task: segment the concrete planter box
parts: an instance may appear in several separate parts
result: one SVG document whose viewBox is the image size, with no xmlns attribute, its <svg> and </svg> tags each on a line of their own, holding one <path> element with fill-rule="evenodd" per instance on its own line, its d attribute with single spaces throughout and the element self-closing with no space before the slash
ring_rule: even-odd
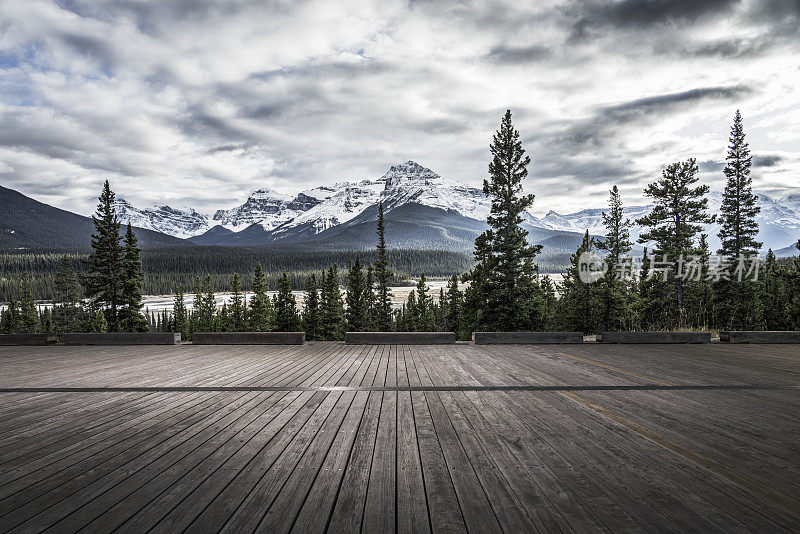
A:
<svg viewBox="0 0 800 534">
<path fill-rule="evenodd" d="M 181 333 L 116 333 L 74 333 L 64 334 L 63 340 L 66 345 L 173 345 L 181 341 Z"/>
<path fill-rule="evenodd" d="M 192 335 L 192 344 L 203 345 L 302 345 L 305 340 L 305 332 L 197 332 Z"/>
<path fill-rule="evenodd" d="M 0 346 L 7 345 L 45 345 L 53 343 L 57 340 L 54 335 L 44 334 L 2 334 L 0 337 Z"/>
<path fill-rule="evenodd" d="M 455 333 L 451 332 L 346 332 L 345 337 L 346 344 L 396 344 L 419 345 L 434 344 L 432 345 L 445 344 L 455 344 Z"/>
<path fill-rule="evenodd" d="M 800 331 L 720 331 L 720 342 L 737 343 L 780 344 L 795 344 L 800 343 Z"/>
<path fill-rule="evenodd" d="M 579 332 L 473 332 L 472 337 L 475 344 L 550 344 L 579 343 L 583 343 L 583 333 Z"/>
<path fill-rule="evenodd" d="M 605 343 L 648 344 L 703 343 L 710 343 L 711 339 L 711 332 L 604 332 L 598 335 L 598 341 Z"/>
</svg>

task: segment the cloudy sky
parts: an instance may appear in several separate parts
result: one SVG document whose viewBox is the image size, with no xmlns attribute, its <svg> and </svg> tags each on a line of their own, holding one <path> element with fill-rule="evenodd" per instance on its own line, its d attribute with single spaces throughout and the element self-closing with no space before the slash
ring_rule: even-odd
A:
<svg viewBox="0 0 800 534">
<path fill-rule="evenodd" d="M 230 0 L 0 0 L 0 183 L 53 205 L 83 213 L 92 212 L 102 180 L 108 178 L 117 192 L 137 205 L 189 205 L 206 212 L 234 206 L 256 188 L 269 187 L 289 194 L 307 186 L 381 176 L 391 164 L 412 159 L 449 178 L 479 185 L 488 171 L 488 145 L 505 109 L 510 108 L 533 162 L 526 188 L 538 196 L 534 212 L 569 211 L 604 205 L 608 187 L 618 183 L 628 203 L 642 203 L 641 190 L 667 163 L 695 156 L 711 189 L 721 189 L 725 148 L 732 115 L 740 107 L 753 152 L 755 188 L 779 196 L 800 190 L 800 0 L 636 0 L 554 3 L 487 0 L 466 1 Z"/>
</svg>

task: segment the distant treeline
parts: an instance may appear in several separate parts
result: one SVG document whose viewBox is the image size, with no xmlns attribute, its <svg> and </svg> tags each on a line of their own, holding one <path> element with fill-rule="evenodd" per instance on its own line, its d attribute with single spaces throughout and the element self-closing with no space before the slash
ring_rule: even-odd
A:
<svg viewBox="0 0 800 534">
<path fill-rule="evenodd" d="M 157 295 L 172 294 L 179 283 L 188 288 L 192 287 L 196 276 L 209 275 L 214 286 L 218 288 L 229 288 L 234 274 L 238 273 L 244 287 L 252 285 L 252 266 L 259 262 L 263 266 L 267 289 L 278 290 L 281 273 L 287 271 L 292 289 L 304 289 L 309 274 L 318 274 L 334 263 L 341 267 L 340 282 L 344 284 L 344 269 L 358 254 L 363 264 L 373 264 L 377 258 L 376 251 L 311 251 L 297 247 L 185 247 L 179 248 L 146 248 L 141 252 L 144 275 L 143 293 Z M 34 298 L 38 300 L 51 300 L 53 296 L 54 279 L 60 261 L 66 255 L 79 275 L 86 273 L 88 254 L 44 252 L 0 253 L 0 302 L 21 298 L 21 273 L 28 273 Z M 393 273 L 392 283 L 399 283 L 409 279 L 416 279 L 422 271 L 430 278 L 442 278 L 469 270 L 472 264 L 472 256 L 451 251 L 433 250 L 398 250 L 388 251 L 389 266 Z"/>
</svg>

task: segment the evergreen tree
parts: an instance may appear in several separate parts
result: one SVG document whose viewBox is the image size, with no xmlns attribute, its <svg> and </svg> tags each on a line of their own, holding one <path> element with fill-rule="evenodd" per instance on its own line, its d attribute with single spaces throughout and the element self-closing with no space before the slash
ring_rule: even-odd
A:
<svg viewBox="0 0 800 534">
<path fill-rule="evenodd" d="M 707 329 L 713 324 L 712 302 L 713 298 L 713 288 L 708 276 L 710 268 L 710 252 L 707 240 L 707 236 L 704 232 L 700 237 L 700 242 L 697 252 L 697 258 L 699 265 L 698 274 L 691 280 L 687 282 L 687 325 Z"/>
<path fill-rule="evenodd" d="M 345 315 L 347 331 L 361 332 L 367 330 L 367 306 L 366 285 L 363 270 L 358 255 L 355 261 L 350 263 L 347 278 L 346 308 Z"/>
<path fill-rule="evenodd" d="M 11 334 L 20 333 L 21 329 L 20 311 L 17 303 L 13 298 L 9 300 L 8 306 L 2 317 L 2 333 L 7 334 Z"/>
<path fill-rule="evenodd" d="M 273 316 L 271 303 L 265 289 L 265 280 L 261 264 L 259 261 L 255 267 L 252 285 L 253 296 L 251 298 L 249 306 L 249 319 L 250 329 L 256 332 L 271 331 L 273 326 Z"/>
<path fill-rule="evenodd" d="M 758 196 L 752 192 L 752 179 L 749 174 L 752 161 L 748 144 L 745 140 L 741 114 L 737 109 L 731 130 L 728 149 L 724 171 L 727 181 L 720 210 L 721 221 L 719 235 L 722 245 L 719 254 L 736 257 L 743 255 L 749 257 L 757 254 L 762 244 L 756 240 L 758 233 L 758 225 L 755 219 L 760 210 L 757 204 Z"/>
<path fill-rule="evenodd" d="M 454 273 L 451 277 L 447 285 L 446 299 L 447 301 L 447 312 L 445 317 L 446 331 L 453 331 L 456 335 L 457 339 L 464 340 L 465 332 L 463 326 L 463 294 L 460 290 L 458 284 L 458 277 Z"/>
<path fill-rule="evenodd" d="M 296 300 L 291 290 L 291 286 L 286 272 L 281 276 L 279 289 L 275 301 L 275 331 L 288 331 L 293 332 L 299 330 L 299 319 L 296 307 Z"/>
<path fill-rule="evenodd" d="M 60 336 L 64 333 L 76 331 L 81 317 L 80 300 L 80 283 L 68 256 L 64 255 L 60 261 L 54 280 L 54 292 L 52 317 L 54 333 Z"/>
<path fill-rule="evenodd" d="M 468 301 L 480 308 L 479 320 L 481 328 L 495 331 L 532 329 L 540 325 L 542 320 L 542 303 L 536 280 L 535 256 L 541 249 L 540 245 L 532 246 L 527 243 L 527 232 L 521 227 L 523 211 L 532 205 L 535 196 L 522 194 L 522 180 L 528 175 L 527 167 L 531 160 L 526 155 L 519 139 L 519 133 L 512 125 L 511 112 L 507 111 L 490 147 L 493 158 L 489 168 L 490 180 L 484 180 L 483 193 L 491 199 L 491 211 L 487 221 L 490 228 L 475 241 L 475 267 L 467 277 L 474 287 L 474 298 Z"/>
<path fill-rule="evenodd" d="M 752 191 L 752 180 L 750 173 L 752 158 L 744 133 L 741 114 L 737 109 L 731 130 L 724 172 L 727 180 L 720 212 L 721 226 L 718 234 L 722 245 L 718 253 L 736 263 L 742 258 L 748 260 L 757 254 L 762 244 L 756 240 L 758 233 L 758 224 L 755 219 L 760 210 L 757 204 L 758 197 Z M 725 329 L 742 330 L 760 329 L 763 325 L 763 315 L 758 297 L 759 287 L 757 281 L 742 279 L 742 281 L 721 279 L 716 283 L 715 294 L 716 298 L 715 310 L 720 326 Z"/>
<path fill-rule="evenodd" d="M 761 296 L 761 307 L 764 311 L 765 329 L 770 330 L 791 330 L 790 310 L 790 297 L 786 282 L 789 278 L 786 272 L 789 268 L 778 265 L 774 252 L 769 248 L 765 261 L 762 273 Z"/>
<path fill-rule="evenodd" d="M 311 341 L 319 339 L 320 325 L 320 311 L 319 296 L 315 274 L 308 277 L 304 302 L 304 309 L 302 321 L 307 340 Z"/>
<path fill-rule="evenodd" d="M 39 320 L 39 315 L 32 293 L 30 277 L 27 273 L 23 273 L 21 280 L 21 289 L 22 297 L 20 301 L 19 333 L 37 333 L 40 327 Z"/>
<path fill-rule="evenodd" d="M 129 222 L 128 222 L 124 244 L 124 249 L 122 275 L 120 287 L 119 302 L 120 308 L 118 314 L 119 330 L 129 332 L 143 332 L 148 330 L 147 319 L 141 314 L 142 302 L 143 272 L 138 241 Z"/>
<path fill-rule="evenodd" d="M 580 259 L 582 255 L 592 252 L 596 246 L 595 240 L 587 230 L 576 252 L 571 256 L 570 265 L 565 274 L 560 288 L 561 298 L 559 302 L 558 325 L 563 330 L 591 333 L 598 331 L 601 325 L 602 305 L 602 290 L 600 282 L 583 282 L 580 277 Z"/>
<path fill-rule="evenodd" d="M 787 271 L 787 275 L 788 307 L 789 322 L 793 330 L 800 330 L 800 253 L 795 259 L 794 258 L 793 265 Z M 800 251 L 800 238 L 794 246 Z"/>
<path fill-rule="evenodd" d="M 192 333 L 202 331 L 200 321 L 202 313 L 203 303 L 203 295 L 201 281 L 199 277 L 195 277 L 194 292 L 191 317 L 190 318 L 190 326 Z"/>
<path fill-rule="evenodd" d="M 335 263 L 326 274 L 322 287 L 321 317 L 320 332 L 322 339 L 327 340 L 339 340 L 343 339 L 344 327 L 344 307 L 338 281 L 338 269 Z"/>
<path fill-rule="evenodd" d="M 173 305 L 172 326 L 172 331 L 180 333 L 182 340 L 188 340 L 191 336 L 189 328 L 189 324 L 187 310 L 184 300 L 184 294 L 182 284 L 178 283 Z"/>
<path fill-rule="evenodd" d="M 213 283 L 210 276 L 206 275 L 199 293 L 199 307 L 194 310 L 197 317 L 197 331 L 202 332 L 213 332 L 216 328 L 215 322 L 216 310 L 216 303 Z"/>
<path fill-rule="evenodd" d="M 391 292 L 389 285 L 391 279 L 392 273 L 389 269 L 385 239 L 385 232 L 383 202 L 379 203 L 378 218 L 378 247 L 377 245 L 378 258 L 374 265 L 375 273 L 375 279 L 377 286 L 377 301 L 375 311 L 375 326 L 377 331 L 391 331 L 392 327 L 392 305 Z"/>
<path fill-rule="evenodd" d="M 545 274 L 540 280 L 540 284 L 544 305 L 543 322 L 543 326 L 548 329 L 554 328 L 557 320 L 558 298 L 555 285 L 550 277 Z"/>
<path fill-rule="evenodd" d="M 609 206 L 609 211 L 601 213 L 606 231 L 606 235 L 604 240 L 597 243 L 598 249 L 607 251 L 606 262 L 609 267 L 600 283 L 601 299 L 601 308 L 600 327 L 605 331 L 622 329 L 631 327 L 631 317 L 633 302 L 633 295 L 630 289 L 630 280 L 624 279 L 621 263 L 633 247 L 630 238 L 630 228 L 632 224 L 629 219 L 624 217 L 624 212 L 617 186 L 615 184 L 610 191 Z"/>
<path fill-rule="evenodd" d="M 228 328 L 229 331 L 237 332 L 246 331 L 246 310 L 241 291 L 241 283 L 238 274 L 234 272 L 234 276 L 231 285 L 231 303 L 228 312 L 229 317 Z"/>
<path fill-rule="evenodd" d="M 372 266 L 368 266 L 366 271 L 365 290 L 364 296 L 365 300 L 366 318 L 366 322 L 365 331 L 374 331 L 376 328 L 377 304 L 377 298 L 374 285 L 374 270 Z"/>
<path fill-rule="evenodd" d="M 398 330 L 410 332 L 416 331 L 417 327 L 420 322 L 416 299 L 416 295 L 415 291 L 410 291 L 406 302 L 402 311 L 401 319 L 398 323 Z"/>
<path fill-rule="evenodd" d="M 713 222 L 715 217 L 707 215 L 707 200 L 705 196 L 709 189 L 707 185 L 696 185 L 698 169 L 694 157 L 686 161 L 670 164 L 663 172 L 661 179 L 648 185 L 643 193 L 654 200 L 654 209 L 647 215 L 637 220 L 638 225 L 646 227 L 646 231 L 639 238 L 640 243 L 653 242 L 655 246 L 653 252 L 653 256 L 659 256 L 668 263 L 664 268 L 674 287 L 674 292 L 672 298 L 675 320 L 679 328 L 683 327 L 685 320 L 684 288 L 683 277 L 676 272 L 676 267 L 681 259 L 690 254 L 694 248 L 694 239 L 702 229 L 702 224 Z"/>
<path fill-rule="evenodd" d="M 96 213 L 92 218 L 96 230 L 91 237 L 92 252 L 88 259 L 88 274 L 83 281 L 86 295 L 92 299 L 92 306 L 96 309 L 106 309 L 108 328 L 112 331 L 116 331 L 118 327 L 118 308 L 122 291 L 123 271 L 123 250 L 121 245 L 120 226 L 114 206 L 115 196 L 106 180 L 103 187 Z"/>
<path fill-rule="evenodd" d="M 47 334 L 53 334 L 54 330 L 51 311 L 49 308 L 45 308 L 40 312 L 38 320 L 40 327 L 40 332 Z"/>
<path fill-rule="evenodd" d="M 105 315 L 101 310 L 97 310 L 91 322 L 90 328 L 91 332 L 96 333 L 103 333 L 108 332 L 108 324 Z"/>
<path fill-rule="evenodd" d="M 444 332 L 447 331 L 447 327 L 446 318 L 448 314 L 448 303 L 445 295 L 444 288 L 440 287 L 439 297 L 438 302 L 434 303 L 434 307 L 436 320 L 436 331 Z"/>
<path fill-rule="evenodd" d="M 415 331 L 424 332 L 434 331 L 436 327 L 433 299 L 429 294 L 429 290 L 426 279 L 425 274 L 422 272 L 416 287 L 416 294 L 415 327 Z"/>
<path fill-rule="evenodd" d="M 231 327 L 232 325 L 231 318 L 227 302 L 224 301 L 217 314 L 215 322 L 215 331 L 225 332 L 232 331 Z"/>
</svg>

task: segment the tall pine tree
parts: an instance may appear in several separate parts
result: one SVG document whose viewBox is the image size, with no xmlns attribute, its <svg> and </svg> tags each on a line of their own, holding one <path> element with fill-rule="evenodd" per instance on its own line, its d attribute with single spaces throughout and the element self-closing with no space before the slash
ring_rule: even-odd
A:
<svg viewBox="0 0 800 534">
<path fill-rule="evenodd" d="M 377 299 L 375 311 L 375 326 L 377 331 L 391 331 L 392 327 L 392 303 L 391 292 L 389 285 L 391 279 L 392 273 L 389 268 L 385 238 L 384 211 L 382 201 L 378 208 L 378 243 L 377 248 L 378 258 L 374 265 L 375 279 L 377 286 Z"/>
<path fill-rule="evenodd" d="M 327 340 L 339 340 L 343 339 L 344 329 L 344 308 L 338 278 L 338 269 L 336 263 L 328 270 L 323 282 L 321 294 L 321 317 L 320 334 L 322 339 Z"/>
<path fill-rule="evenodd" d="M 114 331 L 118 330 L 118 310 L 122 289 L 123 272 L 124 266 L 120 232 L 120 226 L 114 206 L 115 195 L 111 189 L 107 179 L 103 187 L 96 212 L 92 217 L 96 232 L 91 235 L 92 252 L 88 259 L 88 273 L 83 281 L 86 295 L 92 299 L 92 308 L 105 310 L 108 331 Z"/>
<path fill-rule="evenodd" d="M 40 328 L 39 314 L 32 294 L 31 279 L 27 272 L 22 274 L 21 283 L 21 292 L 19 324 L 19 333 L 34 333 L 39 332 Z"/>
<path fill-rule="evenodd" d="M 475 240 L 475 267 L 467 277 L 475 288 L 473 305 L 480 307 L 479 320 L 481 328 L 493 331 L 534 329 L 541 324 L 542 314 L 541 296 L 536 280 L 536 266 L 533 260 L 542 247 L 529 245 L 527 241 L 527 231 L 522 228 L 522 213 L 533 204 L 534 195 L 522 195 L 522 181 L 528 174 L 527 167 L 530 163 L 530 157 L 526 155 L 519 138 L 519 132 L 513 127 L 510 109 L 502 119 L 501 127 L 494 136 L 491 147 L 492 161 L 489 166 L 490 179 L 484 180 L 483 193 L 491 199 L 491 210 L 487 221 L 490 228 Z"/>
<path fill-rule="evenodd" d="M 347 331 L 359 332 L 367 330 L 367 309 L 366 286 L 362 266 L 359 258 L 357 255 L 355 262 L 351 262 L 348 268 L 346 301 L 347 307 L 345 313 Z"/>
<path fill-rule="evenodd" d="M 757 205 L 758 197 L 752 191 L 752 180 L 750 173 L 752 158 L 745 136 L 741 114 L 737 109 L 730 133 L 728 151 L 724 170 L 727 180 L 720 212 L 720 229 L 718 235 L 721 242 L 719 254 L 737 262 L 742 258 L 748 260 L 757 254 L 762 244 L 757 241 L 758 229 L 756 218 L 761 209 Z M 720 327 L 725 329 L 750 330 L 763 328 L 763 315 L 759 297 L 759 284 L 752 280 L 721 279 L 715 285 L 715 312 Z"/>
<path fill-rule="evenodd" d="M 299 319 L 296 307 L 296 301 L 291 289 L 291 285 L 286 271 L 284 271 L 279 282 L 279 288 L 275 300 L 275 330 L 283 332 L 287 331 L 292 332 L 297 331 L 299 327 Z"/>
<path fill-rule="evenodd" d="M 65 333 L 77 331 L 82 315 L 80 305 L 80 282 L 72 266 L 72 262 L 68 256 L 64 255 L 61 260 L 54 279 L 53 320 L 55 333 L 60 336 Z"/>
<path fill-rule="evenodd" d="M 179 283 L 177 287 L 173 305 L 173 314 L 172 318 L 173 326 L 173 331 L 180 333 L 183 340 L 188 340 L 190 337 L 187 310 L 184 300 L 184 293 L 182 285 Z"/>
<path fill-rule="evenodd" d="M 269 297 L 266 293 L 266 285 L 263 270 L 260 262 L 256 263 L 252 285 L 253 295 L 250 300 L 248 317 L 249 327 L 252 331 L 258 332 L 271 331 L 273 326 L 273 317 L 272 308 Z"/>
<path fill-rule="evenodd" d="M 319 296 L 315 274 L 308 276 L 304 301 L 304 308 L 302 320 L 303 328 L 306 334 L 306 339 L 310 341 L 319 339 L 320 331 L 320 321 Z"/>
<path fill-rule="evenodd" d="M 138 241 L 129 222 L 128 222 L 125 235 L 121 288 L 119 299 L 119 330 L 129 332 L 144 332 L 148 330 L 147 319 L 141 314 L 143 278 L 142 266 Z"/>
<path fill-rule="evenodd" d="M 422 273 L 416 287 L 416 303 L 415 318 L 416 322 L 415 326 L 415 330 L 419 332 L 427 332 L 436 330 L 436 322 L 435 318 L 433 297 L 429 293 L 429 289 L 427 285 L 427 281 L 424 273 Z"/>
<path fill-rule="evenodd" d="M 632 243 L 630 239 L 630 230 L 632 223 L 625 217 L 622 203 L 617 186 L 615 184 L 610 191 L 608 212 L 603 212 L 602 217 L 606 231 L 605 239 L 597 243 L 598 249 L 607 251 L 606 262 L 609 267 L 600 283 L 601 301 L 601 307 L 600 327 L 605 331 L 631 328 L 631 315 L 633 304 L 633 295 L 630 290 L 631 280 L 625 279 L 626 272 L 622 263 L 626 258 L 632 247 Z"/>
<path fill-rule="evenodd" d="M 241 290 L 241 283 L 238 274 L 234 272 L 234 276 L 231 285 L 231 298 L 230 305 L 228 309 L 228 331 L 237 332 L 246 331 L 246 309 Z"/>
<path fill-rule="evenodd" d="M 667 278 L 673 286 L 673 292 L 671 297 L 675 323 L 669 326 L 682 328 L 685 323 L 684 280 L 677 271 L 680 259 L 686 259 L 695 249 L 695 239 L 706 223 L 714 222 L 714 217 L 707 214 L 708 201 L 705 196 L 709 189 L 707 185 L 698 185 L 698 168 L 694 157 L 684 162 L 671 163 L 663 172 L 661 179 L 648 185 L 644 193 L 654 201 L 654 209 L 647 215 L 637 220 L 637 224 L 646 228 L 639 238 L 639 243 L 654 242 L 653 257 L 658 256 L 660 261 L 666 260 L 667 265 L 663 266 L 667 273 Z"/>
</svg>

